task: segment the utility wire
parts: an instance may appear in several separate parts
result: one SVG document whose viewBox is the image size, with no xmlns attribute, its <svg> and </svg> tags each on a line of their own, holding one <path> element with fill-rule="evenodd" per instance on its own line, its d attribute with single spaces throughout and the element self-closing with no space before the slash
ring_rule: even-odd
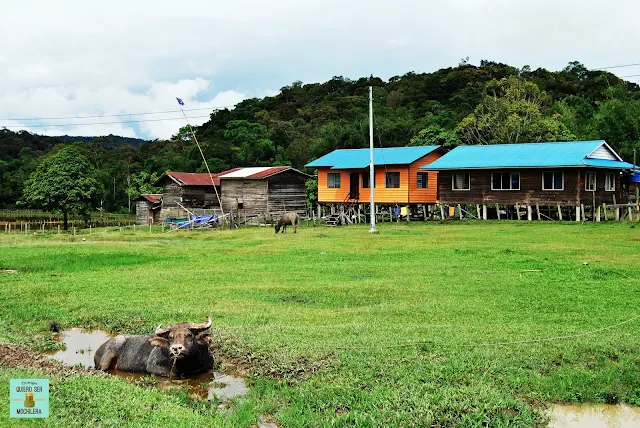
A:
<svg viewBox="0 0 640 428">
<path fill-rule="evenodd" d="M 0 125 L 0 128 L 20 128 L 53 127 L 81 126 L 99 125 L 112 124 L 125 124 L 129 123 L 152 122 L 167 121 L 178 120 L 182 120 L 184 117 L 179 117 L 175 118 L 151 119 L 142 120 L 122 121 L 101 122 L 85 123 L 52 124 L 28 125 L 16 125 L 4 126 Z M 201 118 L 209 118 L 209 115 L 204 116 L 194 116 L 188 117 L 192 119 Z"/>
<path fill-rule="evenodd" d="M 592 70 L 603 70 L 617 68 L 623 68 L 627 67 L 640 66 L 640 63 L 636 63 L 632 64 L 618 65 L 605 67 L 595 68 Z"/>
<path fill-rule="evenodd" d="M 146 112 L 138 113 L 127 113 L 119 114 L 101 115 L 79 116 L 53 117 L 48 117 L 16 118 L 0 118 L 3 121 L 25 121 L 48 120 L 78 119 L 94 118 L 113 117 L 148 115 L 172 113 L 180 113 L 182 110 L 169 110 L 167 111 Z M 232 105 L 233 106 L 227 106 L 207 107 L 191 109 L 185 109 L 184 112 L 207 110 L 218 110 L 236 107 Z"/>
</svg>

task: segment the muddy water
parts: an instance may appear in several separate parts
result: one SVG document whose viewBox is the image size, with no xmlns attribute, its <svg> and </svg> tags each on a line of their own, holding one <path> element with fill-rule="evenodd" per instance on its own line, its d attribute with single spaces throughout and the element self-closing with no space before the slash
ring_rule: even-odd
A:
<svg viewBox="0 0 640 428">
<path fill-rule="evenodd" d="M 552 405 L 550 413 L 551 419 L 550 428 L 575 428 L 579 427 L 584 428 L 635 428 L 640 427 L 640 407 L 633 407 L 625 405 Z"/>
<path fill-rule="evenodd" d="M 108 340 L 110 337 L 107 333 L 100 331 L 88 331 L 81 329 L 72 329 L 70 330 L 61 332 L 59 336 L 59 341 L 63 342 L 66 346 L 65 350 L 58 351 L 50 354 L 50 357 L 66 365 L 71 366 L 81 365 L 86 368 L 94 368 L 93 356 L 100 345 Z"/>
<path fill-rule="evenodd" d="M 158 387 L 162 389 L 168 389 L 176 387 L 186 386 L 191 394 L 195 394 L 203 400 L 217 399 L 224 402 L 247 393 L 248 389 L 243 378 L 220 372 L 206 372 L 196 377 L 181 379 L 169 379 L 154 377 Z M 81 329 L 71 329 L 60 333 L 59 340 L 66 345 L 66 350 L 48 354 L 54 359 L 66 365 L 72 366 L 81 365 L 86 368 L 94 368 L 93 356 L 98 347 L 112 336 L 102 331 L 88 331 Z M 112 375 L 136 380 L 151 376 L 147 374 L 132 373 L 115 370 L 107 371 Z"/>
</svg>

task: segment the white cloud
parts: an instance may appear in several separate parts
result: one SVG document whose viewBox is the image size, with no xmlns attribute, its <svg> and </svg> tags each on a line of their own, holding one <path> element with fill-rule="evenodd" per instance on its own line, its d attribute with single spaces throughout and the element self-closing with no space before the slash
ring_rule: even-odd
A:
<svg viewBox="0 0 640 428">
<path fill-rule="evenodd" d="M 279 88 L 298 79 L 308 83 L 338 75 L 356 78 L 371 74 L 388 77 L 414 70 L 429 71 L 457 64 L 460 59 L 469 56 L 473 64 L 482 59 L 557 69 L 576 59 L 592 67 L 638 62 L 632 55 L 640 41 L 640 32 L 636 31 L 640 4 L 633 0 L 617 0 L 605 7 L 597 0 L 543 0 L 528 2 L 502 0 L 412 1 L 355 0 L 347 2 L 335 0 L 239 0 L 232 2 L 149 0 L 112 0 L 109 4 L 74 0 L 42 1 L 26 0 L 2 3 L 3 22 L 0 28 L 0 117 L 51 117 L 175 110 L 175 96 L 182 96 L 189 105 L 230 104 L 247 97 L 273 93 L 264 88 Z M 134 132 L 141 137 L 166 137 L 178 131 L 180 122 L 150 122 L 136 126 L 80 127 L 88 132 Z M 639 69 L 616 69 L 619 75 L 640 74 Z"/>
</svg>

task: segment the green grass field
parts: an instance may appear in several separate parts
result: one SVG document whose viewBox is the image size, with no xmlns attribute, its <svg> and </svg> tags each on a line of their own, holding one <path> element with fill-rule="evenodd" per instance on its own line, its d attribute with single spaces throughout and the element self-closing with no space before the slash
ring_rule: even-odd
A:
<svg viewBox="0 0 640 428">
<path fill-rule="evenodd" d="M 184 393 L 163 391 L 121 379 L 81 375 L 52 375 L 51 424 L 119 426 L 247 426 L 257 423 L 259 415 L 269 415 L 284 426 L 545 426 L 544 406 L 557 402 L 624 402 L 640 405 L 640 318 L 640 228 L 630 224 L 598 224 L 483 222 L 441 224 L 416 223 L 379 226 L 380 234 L 367 234 L 368 226 L 339 228 L 303 227 L 295 234 L 274 236 L 272 228 L 167 233 L 138 231 L 42 236 L 0 235 L 0 269 L 18 269 L 18 274 L 0 274 L 0 343 L 20 344 L 38 350 L 52 347 L 51 326 L 98 328 L 120 333 L 149 333 L 158 324 L 200 320 L 211 314 L 216 353 L 246 368 L 251 391 L 227 413 L 217 414 L 215 403 L 196 401 Z M 8 420 L 8 379 L 39 375 L 38 368 L 0 367 L 0 422 Z M 529 341 L 560 336 L 578 336 L 555 340 Z M 593 334 L 580 334 L 612 326 Z"/>
</svg>

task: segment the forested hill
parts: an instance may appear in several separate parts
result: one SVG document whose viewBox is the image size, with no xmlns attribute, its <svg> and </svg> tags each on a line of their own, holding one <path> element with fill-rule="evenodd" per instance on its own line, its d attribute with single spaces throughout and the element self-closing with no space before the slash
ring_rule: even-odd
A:
<svg viewBox="0 0 640 428">
<path fill-rule="evenodd" d="M 401 146 L 412 144 L 440 144 L 450 147 L 460 144 L 479 144 L 592 139 L 605 139 L 627 159 L 640 140 L 640 88 L 605 71 L 593 71 L 574 61 L 561 71 L 521 69 L 489 61 L 474 66 L 463 61 L 456 67 L 439 70 L 433 73 L 410 73 L 385 80 L 371 76 L 353 80 L 337 77 L 323 83 L 295 82 L 283 88 L 276 96 L 242 101 L 234 110 L 213 111 L 209 121 L 197 129 L 197 135 L 212 170 L 218 171 L 237 166 L 254 166 L 288 164 L 301 168 L 309 161 L 337 148 L 368 147 L 368 86 L 374 86 L 374 133 L 376 147 Z M 203 162 L 186 129 L 176 129 L 176 133 L 170 140 L 158 140 L 142 143 L 112 136 L 88 140 L 71 137 L 54 138 L 0 130 L 0 207 L 12 206 L 20 196 L 24 180 L 34 169 L 39 159 L 57 144 L 75 142 L 98 170 L 104 189 L 103 206 L 109 211 L 128 206 L 129 198 L 149 189 L 153 174 L 158 175 L 168 170 L 203 171 Z"/>
</svg>

